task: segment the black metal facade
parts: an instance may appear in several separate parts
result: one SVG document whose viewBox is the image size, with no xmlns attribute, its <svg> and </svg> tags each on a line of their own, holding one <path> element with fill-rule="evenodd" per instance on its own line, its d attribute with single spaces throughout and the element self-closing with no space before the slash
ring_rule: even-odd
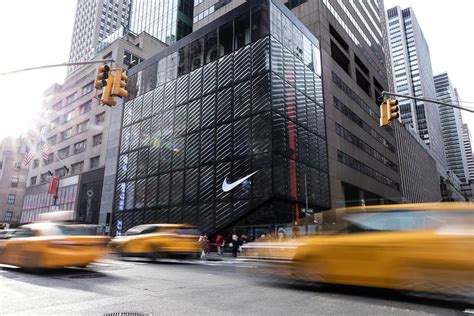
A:
<svg viewBox="0 0 474 316">
<path fill-rule="evenodd" d="M 299 207 L 305 203 L 305 176 L 309 206 L 319 210 L 330 207 L 327 151 L 321 75 L 320 54 L 317 41 L 283 5 L 269 1 L 250 1 L 163 51 L 131 71 L 129 82 L 132 97 L 124 106 L 114 208 L 113 234 L 117 225 L 124 231 L 137 224 L 157 222 L 186 223 L 198 225 L 203 232 L 212 233 L 238 223 L 271 224 L 289 223 L 299 216 Z M 254 172 L 256 173 L 231 191 L 224 192 L 222 186 L 225 178 L 230 184 Z"/>
</svg>

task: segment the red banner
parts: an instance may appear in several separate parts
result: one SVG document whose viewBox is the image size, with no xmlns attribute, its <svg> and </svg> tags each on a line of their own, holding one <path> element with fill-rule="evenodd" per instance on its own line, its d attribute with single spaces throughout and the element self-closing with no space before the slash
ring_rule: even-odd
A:
<svg viewBox="0 0 474 316">
<path fill-rule="evenodd" d="M 56 195 L 59 183 L 59 177 L 57 176 L 51 176 L 50 179 L 49 183 L 48 194 L 55 195 Z"/>
</svg>

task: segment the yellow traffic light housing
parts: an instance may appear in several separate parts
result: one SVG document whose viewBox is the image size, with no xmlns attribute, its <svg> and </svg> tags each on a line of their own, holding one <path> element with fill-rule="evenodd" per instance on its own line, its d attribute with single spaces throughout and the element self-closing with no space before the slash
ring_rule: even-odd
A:
<svg viewBox="0 0 474 316">
<path fill-rule="evenodd" d="M 127 82 L 128 77 L 127 76 L 124 72 L 123 70 L 119 69 L 115 71 L 113 85 L 111 93 L 112 96 L 116 96 L 122 98 L 127 98 L 129 94 L 127 90 L 125 89 Z"/>
<path fill-rule="evenodd" d="M 109 75 L 106 81 L 106 85 L 105 86 L 101 97 L 100 100 L 103 104 L 110 106 L 115 106 L 116 104 L 116 102 L 112 95 L 111 95 L 113 87 L 114 80 L 114 76 L 113 76 L 109 74 Z"/>
<path fill-rule="evenodd" d="M 96 72 L 95 89 L 100 90 L 105 86 L 107 85 L 107 79 L 109 75 L 110 69 L 110 68 L 108 65 L 104 64 L 98 66 Z"/>
<path fill-rule="evenodd" d="M 385 99 L 380 106 L 380 127 L 389 126 L 391 126 L 391 121 L 398 118 L 399 116 L 398 109 L 398 100 L 388 98 L 390 99 Z"/>
</svg>

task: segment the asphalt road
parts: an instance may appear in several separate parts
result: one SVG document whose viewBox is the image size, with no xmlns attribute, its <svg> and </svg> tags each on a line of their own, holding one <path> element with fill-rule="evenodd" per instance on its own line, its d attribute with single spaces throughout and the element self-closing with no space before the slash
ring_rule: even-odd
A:
<svg viewBox="0 0 474 316">
<path fill-rule="evenodd" d="M 468 315 L 474 308 L 463 303 L 407 296 L 391 291 L 369 289 L 350 287 L 305 286 L 269 280 L 260 276 L 261 264 L 227 258 L 222 261 L 212 261 L 190 260 L 182 262 L 173 260 L 167 260 L 155 263 L 140 260 L 126 261 L 106 259 L 85 269 L 68 269 L 36 275 L 15 268 L 5 267 L 0 268 L 0 315 L 106 315 L 110 313 L 142 313 L 149 315 L 327 315 Z"/>
</svg>

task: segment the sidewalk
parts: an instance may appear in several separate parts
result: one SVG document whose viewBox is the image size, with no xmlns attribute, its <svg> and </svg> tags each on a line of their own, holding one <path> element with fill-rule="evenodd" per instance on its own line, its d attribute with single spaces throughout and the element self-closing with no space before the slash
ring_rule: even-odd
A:
<svg viewBox="0 0 474 316">
<path fill-rule="evenodd" d="M 209 252 L 206 256 L 206 257 L 201 260 L 214 261 L 219 261 L 230 260 L 234 260 L 237 258 L 234 258 L 230 252 L 225 252 L 221 255 L 218 255 L 217 252 Z"/>
</svg>

